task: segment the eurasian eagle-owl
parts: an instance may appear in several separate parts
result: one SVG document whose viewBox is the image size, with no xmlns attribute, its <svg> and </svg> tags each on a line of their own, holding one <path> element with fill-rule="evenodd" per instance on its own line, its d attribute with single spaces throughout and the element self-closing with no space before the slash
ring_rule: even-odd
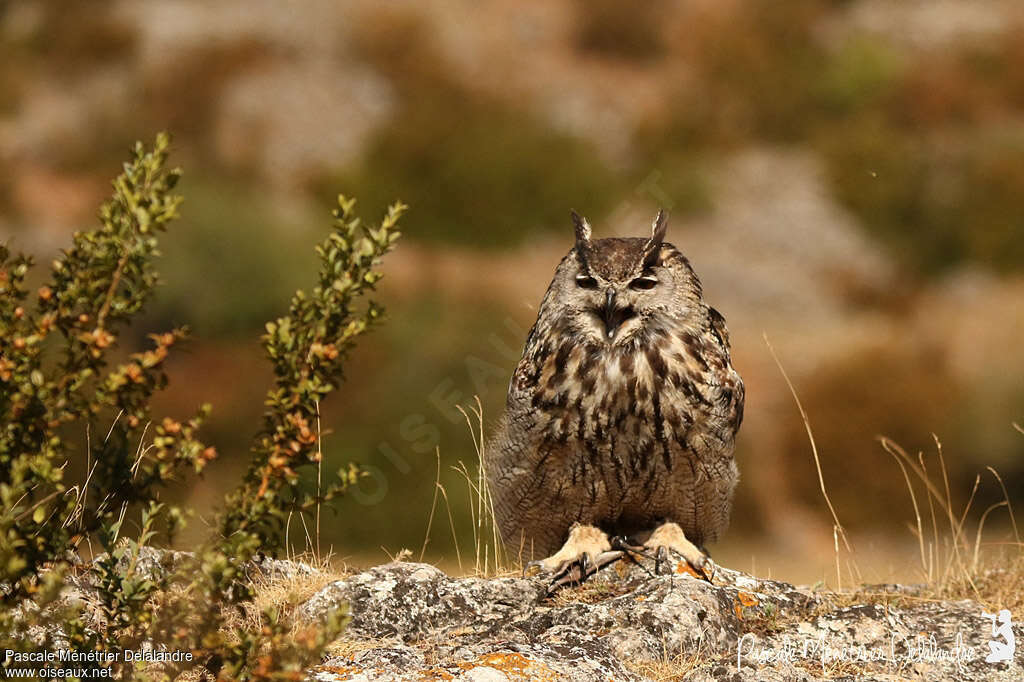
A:
<svg viewBox="0 0 1024 682">
<path fill-rule="evenodd" d="M 485 464 L 495 518 L 508 553 L 527 558 L 548 557 L 531 563 L 554 573 L 555 583 L 580 580 L 623 553 L 614 538 L 662 552 L 675 549 L 699 570 L 704 565 L 704 544 L 717 539 L 727 526 L 738 473 L 733 454 L 735 437 L 743 416 L 744 384 L 731 364 L 728 334 L 723 316 L 704 302 L 701 285 L 687 258 L 673 245 L 664 241 L 668 218 L 660 211 L 649 238 L 612 238 L 592 240 L 589 223 L 574 213 L 576 243 L 557 267 L 508 388 L 506 410 L 486 451 Z"/>
</svg>

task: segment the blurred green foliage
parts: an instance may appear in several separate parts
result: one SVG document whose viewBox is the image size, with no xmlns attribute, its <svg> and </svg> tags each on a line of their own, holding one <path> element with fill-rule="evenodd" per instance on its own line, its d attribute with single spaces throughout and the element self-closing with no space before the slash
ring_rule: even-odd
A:
<svg viewBox="0 0 1024 682">
<path fill-rule="evenodd" d="M 357 36 L 354 52 L 390 78 L 399 98 L 399 112 L 368 147 L 362 161 L 318 182 L 319 195 L 328 197 L 327 187 L 349 187 L 371 211 L 383 208 L 390 192 L 403 196 L 418 217 L 413 239 L 496 248 L 521 243 L 541 231 L 565 228 L 569 206 L 584 207 L 590 216 L 602 216 L 632 187 L 630 177 L 612 171 L 588 141 L 555 129 L 523 108 L 470 89 L 454 79 L 452 69 L 418 18 L 383 10 L 375 23 Z"/>
<path fill-rule="evenodd" d="M 479 247 L 495 247 L 521 243 L 541 231 L 565 228 L 568 206 L 583 206 L 592 216 L 606 213 L 623 190 L 623 179 L 614 175 L 587 142 L 545 126 L 529 115 L 453 90 L 426 94 L 423 99 L 407 102 L 397 119 L 371 145 L 359 167 L 324 181 L 329 186 L 347 186 L 372 208 L 381 207 L 393 191 L 406 197 L 418 216 L 415 236 L 421 240 L 457 243 Z"/>
<path fill-rule="evenodd" d="M 1024 262 L 1024 172 L 1024 129 L 968 134 L 940 131 L 928 133 L 894 131 L 869 120 L 854 125 L 844 138 L 831 140 L 823 144 L 838 196 L 907 263 L 917 266 L 923 273 L 938 272 L 971 261 L 1004 271 L 1019 269 Z"/>
<path fill-rule="evenodd" d="M 597 221 L 657 169 L 678 213 L 709 208 L 711 202 L 700 180 L 703 168 L 731 149 L 752 143 L 810 145 L 825 158 L 836 195 L 914 271 L 927 276 L 970 261 L 1014 271 L 1023 265 L 1021 214 L 1023 173 L 1018 111 L 1024 106 L 1024 48 L 1011 29 L 990 40 L 965 40 L 934 48 L 897 43 L 881 35 L 848 30 L 843 15 L 853 3 L 833 0 L 751 1 L 738 8 L 703 6 L 673 8 L 661 2 L 631 8 L 604 1 L 575 4 L 575 24 L 569 37 L 575 51 L 639 69 L 678 64 L 687 78 L 666 78 L 664 88 L 678 93 L 658 119 L 641 124 L 631 160 L 614 167 L 587 141 L 554 128 L 524 105 L 486 94 L 458 75 L 420 14 L 385 6 L 353 35 L 341 59 L 365 62 L 389 79 L 399 99 L 397 116 L 383 128 L 360 161 L 313 181 L 319 195 L 328 203 L 336 186 L 351 188 L 371 211 L 383 211 L 392 189 L 415 207 L 420 217 L 412 239 L 493 247 L 521 243 L 539 231 L 563 229 L 565 206 L 575 206 Z M 158 126 L 177 129 L 206 168 L 217 170 L 211 126 L 219 96 L 233 77 L 286 55 L 264 38 L 242 37 L 201 46 L 157 69 L 138 95 L 141 106 L 132 116 L 100 116 L 91 122 L 91 135 L 65 142 L 58 165 L 79 169 L 106 157 L 118 140 Z M 0 110 L 13 111 L 35 80 L 65 80 L 89 69 L 129 64 L 138 49 L 139 37 L 127 21 L 103 3 L 41 0 L 33 31 L 0 35 L 7 58 L 0 68 Z M 256 296 L 240 298 L 238 316 L 203 315 L 228 327 L 259 315 L 245 311 Z M 252 177 L 236 179 L 251 187 Z"/>
<path fill-rule="evenodd" d="M 165 245 L 161 268 L 166 286 L 150 314 L 150 322 L 186 320 L 205 338 L 247 336 L 288 303 L 288 293 L 301 285 L 303 274 L 315 267 L 315 255 L 301 245 L 308 244 L 313 235 L 312 220 L 304 216 L 286 219 L 268 197 L 252 192 L 249 186 L 236 179 L 210 175 L 184 178 L 181 189 L 188 197 L 175 240 Z"/>
<path fill-rule="evenodd" d="M 349 549 L 360 547 L 372 551 L 383 545 L 392 553 L 403 547 L 418 548 L 423 541 L 436 471 L 436 447 L 442 455 L 441 482 L 447 488 L 462 548 L 472 545 L 468 510 L 471 499 L 464 478 L 452 469 L 461 459 L 472 472 L 478 466 L 467 423 L 452 405 L 469 406 L 479 394 L 488 424 L 500 415 L 511 370 L 518 358 L 507 357 L 500 344 L 519 352 L 522 341 L 513 330 L 530 323 L 518 318 L 510 325 L 511 313 L 498 306 L 457 305 L 433 291 L 388 303 L 392 321 L 374 334 L 374 343 L 357 347 L 349 366 L 351 383 L 363 388 L 358 392 L 343 392 L 325 408 L 325 423 L 338 423 L 344 414 L 344 430 L 325 436 L 324 447 L 332 467 L 349 460 L 375 469 L 374 478 L 359 483 L 370 498 L 380 484 L 386 486 L 386 497 L 360 506 L 360 514 L 340 517 L 325 526 L 324 542 L 336 542 Z M 430 546 L 434 556 L 455 557 L 447 523 L 435 526 Z"/>
<path fill-rule="evenodd" d="M 817 132 L 816 144 L 828 163 L 837 196 L 861 218 L 864 224 L 895 249 L 899 259 L 928 275 L 973 261 L 1003 271 L 1019 269 L 1024 263 L 1024 222 L 1018 219 L 1024 209 L 1024 128 L 1012 120 L 1024 101 L 1021 74 L 1009 65 L 1024 54 L 1016 41 L 1003 38 L 984 45 L 971 45 L 952 53 L 925 52 L 912 59 L 897 57 L 880 45 L 873 48 L 858 61 L 874 87 L 852 100 L 839 120 Z M 846 83 L 857 82 L 855 74 L 845 76 Z"/>
<path fill-rule="evenodd" d="M 1024 132 L 1016 117 L 1024 101 L 1024 79 L 1016 65 L 1024 51 L 1010 35 L 981 45 L 969 43 L 952 52 L 902 48 L 875 37 L 854 33 L 829 43 L 819 33 L 834 5 L 823 0 L 802 0 L 784 5 L 757 0 L 740 12 L 710 15 L 692 37 L 687 54 L 696 74 L 700 98 L 682 98 L 665 125 L 645 131 L 648 149 L 664 143 L 679 156 L 695 150 L 708 154 L 750 143 L 804 144 L 822 153 L 836 195 L 916 273 L 928 276 L 971 261 L 1006 271 L 1024 267 L 1024 144 Z"/>
</svg>

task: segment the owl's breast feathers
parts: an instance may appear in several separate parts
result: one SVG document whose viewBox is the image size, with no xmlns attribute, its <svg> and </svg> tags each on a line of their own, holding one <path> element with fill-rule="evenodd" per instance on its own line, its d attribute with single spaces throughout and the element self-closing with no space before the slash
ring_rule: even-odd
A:
<svg viewBox="0 0 1024 682">
<path fill-rule="evenodd" d="M 704 461 L 731 457 L 735 434 L 742 420 L 744 397 L 743 381 L 731 365 L 724 321 L 715 310 L 708 308 L 707 324 L 701 330 L 656 328 L 624 346 L 593 344 L 553 330 L 535 329 L 510 385 L 508 416 L 527 427 L 538 453 L 560 445 L 584 454 L 631 459 L 635 473 L 650 469 L 652 457 L 659 459 L 670 472 L 680 456 Z"/>
</svg>

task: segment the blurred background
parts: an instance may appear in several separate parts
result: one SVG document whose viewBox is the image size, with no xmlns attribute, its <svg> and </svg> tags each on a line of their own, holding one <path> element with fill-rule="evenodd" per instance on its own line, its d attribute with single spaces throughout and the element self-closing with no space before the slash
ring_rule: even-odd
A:
<svg viewBox="0 0 1024 682">
<path fill-rule="evenodd" d="M 711 552 L 723 565 L 808 583 L 834 573 L 832 520 L 823 501 L 804 424 L 762 336 L 768 335 L 805 405 L 819 448 L 824 479 L 866 580 L 913 579 L 918 547 L 907 526 L 915 517 L 902 473 L 876 439 L 885 434 L 938 469 L 934 435 L 941 440 L 953 498 L 962 505 L 982 472 L 972 515 L 1004 497 L 986 467 L 1000 471 L 1013 503 L 1024 500 L 1024 408 L 1024 7 L 1016 0 L 652 0 L 637 7 L 609 0 L 376 2 L 234 0 L 123 2 L 4 0 L 0 13 L 0 238 L 48 263 L 74 230 L 89 227 L 132 142 L 167 128 L 175 137 L 174 162 L 185 168 L 183 216 L 164 240 L 163 287 L 126 346 L 170 325 L 191 325 L 194 338 L 175 360 L 158 411 L 184 418 L 202 401 L 215 405 L 206 433 L 223 457 L 175 493 L 198 512 L 191 538 L 241 471 L 271 376 L 257 340 L 265 321 L 282 314 L 294 289 L 313 284 L 316 243 L 327 233 L 335 194 L 357 195 L 363 217 L 376 221 L 393 198 L 410 204 L 399 247 L 386 261 L 379 297 L 390 317 L 352 355 L 343 389 L 323 406 L 327 470 L 360 461 L 370 473 L 356 492 L 322 517 L 322 545 L 354 564 L 378 563 L 405 546 L 420 553 L 433 496 L 437 458 L 463 554 L 472 553 L 471 493 L 455 466 L 477 462 L 470 431 L 455 407 L 480 397 L 486 424 L 499 416 L 507 383 L 554 267 L 571 245 L 570 207 L 589 216 L 597 236 L 644 235 L 658 206 L 671 209 L 670 239 L 688 255 L 704 282 L 706 298 L 728 318 L 736 366 L 747 382 L 747 410 L 737 449 L 742 476 L 730 532 Z M 426 558 L 455 567 L 454 544 L 441 501 Z M 986 542 L 1006 541 L 1010 524 L 1003 509 L 988 517 Z M 291 537 L 304 546 L 298 521 Z"/>
</svg>

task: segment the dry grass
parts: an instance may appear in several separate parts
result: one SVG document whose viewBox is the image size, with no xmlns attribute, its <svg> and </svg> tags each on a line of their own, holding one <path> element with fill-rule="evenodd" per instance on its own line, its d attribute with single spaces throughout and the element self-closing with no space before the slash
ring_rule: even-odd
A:
<svg viewBox="0 0 1024 682">
<path fill-rule="evenodd" d="M 637 675 L 654 682 L 680 682 L 685 679 L 701 665 L 707 663 L 708 653 L 703 650 L 703 645 L 699 643 L 697 647 L 691 652 L 682 652 L 672 656 L 668 655 L 666 646 L 661 659 L 651 660 L 626 661 L 625 666 Z"/>
<path fill-rule="evenodd" d="M 887 604 L 902 601 L 936 601 L 948 599 L 974 599 L 989 608 L 1008 608 L 1015 611 L 1024 605 L 1024 551 L 1009 494 L 999 473 L 992 467 L 985 468 L 1002 494 L 1003 500 L 989 506 L 971 523 L 971 510 L 983 477 L 978 473 L 966 505 L 958 510 L 950 487 L 948 471 L 940 440 L 933 434 L 936 455 L 931 465 L 922 451 L 913 457 L 894 441 L 884 437 L 879 438 L 882 446 L 894 459 L 900 468 L 915 514 L 915 525 L 911 528 L 919 548 L 921 588 L 915 595 L 872 592 L 856 588 L 845 592 L 846 598 Z M 832 516 L 837 585 L 835 591 L 837 598 L 844 593 L 843 584 L 841 540 L 854 586 L 862 582 L 854 557 L 854 552 L 829 496 L 819 455 L 809 420 L 796 391 L 766 336 L 765 342 L 785 381 L 800 413 L 810 442 L 822 495 Z M 991 513 L 1004 507 L 1007 512 L 1013 533 L 1013 541 L 993 544 L 984 542 L 985 525 Z M 923 498 L 927 505 L 927 514 L 923 510 L 919 488 L 923 488 Z M 1024 434 L 1024 429 L 1014 422 L 1013 427 Z"/>
<path fill-rule="evenodd" d="M 562 588 L 550 600 L 550 605 L 554 607 L 561 607 L 573 604 L 594 604 L 603 602 L 629 593 L 632 589 L 622 582 L 612 582 L 599 578 L 593 578 L 579 585 Z"/>
<path fill-rule="evenodd" d="M 493 503 L 487 481 L 485 452 L 486 444 L 483 411 L 479 396 L 475 396 L 475 405 L 469 406 L 468 411 L 459 405 L 458 409 L 465 418 L 474 447 L 477 461 L 474 471 L 461 460 L 452 468 L 465 479 L 470 501 L 469 509 L 473 533 L 473 563 L 469 571 L 463 561 L 463 552 L 460 548 L 449 496 L 447 490 L 440 480 L 441 468 L 439 450 L 436 454 L 437 465 L 434 494 L 419 560 L 422 561 L 430 541 L 439 499 L 443 498 L 447 513 L 450 530 L 455 547 L 459 573 L 479 576 L 492 577 L 515 574 L 516 570 L 509 560 L 502 542 L 494 517 Z"/>
<path fill-rule="evenodd" d="M 865 674 L 872 671 L 865 667 L 864 663 L 856 663 L 852 661 L 834 660 L 828 661 L 823 664 L 819 661 L 798 658 L 793 665 L 803 669 L 816 678 L 850 680 L 863 679 Z"/>
<path fill-rule="evenodd" d="M 291 619 L 294 615 L 295 609 L 329 584 L 345 578 L 348 574 L 348 570 L 333 568 L 329 559 L 324 559 L 319 564 L 309 561 L 317 570 L 313 573 L 303 574 L 296 573 L 288 577 L 258 578 L 254 581 L 256 595 L 254 600 L 247 608 L 249 621 L 255 627 L 262 627 L 261 612 L 270 609 L 278 609 L 283 617 Z M 302 556 L 293 560 L 302 561 Z"/>
<path fill-rule="evenodd" d="M 1024 584 L 1024 576 L 1020 570 L 1024 565 L 1024 552 L 1011 502 L 1004 484 L 997 471 L 989 466 L 987 470 L 1003 496 L 1003 500 L 987 507 L 973 523 L 969 521 L 973 504 L 983 479 L 981 474 L 977 475 L 968 500 L 961 510 L 957 510 L 951 493 L 944 455 L 940 440 L 934 436 L 937 463 L 932 463 L 930 472 L 928 460 L 921 451 L 914 458 L 897 444 L 886 438 L 880 438 L 883 447 L 898 463 L 915 511 L 915 524 L 912 531 L 919 547 L 921 579 L 924 585 L 922 596 L 940 599 L 972 598 L 989 607 L 1007 608 L 1021 603 L 1020 589 Z M 1013 532 L 1013 542 L 991 544 L 984 542 L 985 525 L 991 513 L 1005 506 Z M 919 500 L 919 487 L 923 488 L 927 506 L 927 517 Z"/>
<path fill-rule="evenodd" d="M 861 582 L 861 574 L 854 559 L 854 552 L 827 491 L 818 450 L 808 416 L 800 400 L 795 388 L 768 339 L 767 334 L 763 334 L 764 341 L 787 385 L 799 411 L 810 443 L 822 495 L 829 509 L 833 520 L 833 542 L 835 554 L 837 589 L 842 590 L 842 574 L 840 550 L 840 539 L 847 555 L 847 567 L 856 577 L 856 583 Z"/>
<path fill-rule="evenodd" d="M 355 656 L 361 652 L 388 645 L 388 640 L 357 639 L 343 636 L 328 646 L 327 653 L 332 657 L 354 660 Z"/>
<path fill-rule="evenodd" d="M 460 407 L 460 410 L 465 417 L 472 437 L 477 458 L 476 476 L 472 475 L 464 463 L 460 461 L 458 469 L 464 476 L 475 504 L 471 505 L 471 517 L 473 522 L 475 557 L 475 572 L 479 575 L 489 575 L 489 570 L 499 571 L 507 570 L 507 559 L 494 516 L 493 502 L 488 485 L 486 466 L 483 410 L 479 396 L 475 396 L 475 406 L 471 406 L 469 414 Z"/>
<path fill-rule="evenodd" d="M 291 623 L 293 634 L 303 630 L 309 626 L 296 617 L 296 612 L 299 607 L 327 585 L 346 577 L 348 571 L 332 567 L 328 558 L 315 563 L 312 556 L 299 555 L 289 560 L 307 563 L 318 570 L 311 573 L 294 573 L 289 576 L 253 576 L 253 583 L 255 596 L 252 602 L 245 603 L 241 612 L 237 608 L 229 607 L 223 610 L 224 620 L 221 632 L 232 638 L 236 630 L 259 632 L 264 626 L 264 612 L 277 611 L 279 620 Z M 167 596 L 167 602 L 175 602 L 173 594 Z"/>
</svg>

